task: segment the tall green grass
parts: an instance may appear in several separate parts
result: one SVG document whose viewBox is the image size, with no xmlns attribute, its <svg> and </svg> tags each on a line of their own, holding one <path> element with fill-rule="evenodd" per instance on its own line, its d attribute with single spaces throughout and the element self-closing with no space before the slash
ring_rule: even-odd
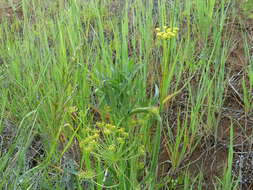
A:
<svg viewBox="0 0 253 190">
<path fill-rule="evenodd" d="M 3 131 L 7 128 L 6 121 L 12 122 L 16 132 L 5 152 L 0 152 L 0 189 L 138 189 L 175 189 L 182 186 L 186 189 L 201 189 L 204 182 L 201 172 L 198 176 L 191 176 L 185 166 L 182 171 L 178 171 L 184 162 L 194 151 L 204 137 L 208 135 L 217 137 L 220 113 L 223 104 L 226 88 L 226 62 L 232 42 L 232 32 L 226 29 L 225 25 L 233 8 L 230 1 L 177 0 L 173 1 L 159 0 L 155 1 L 151 0 L 120 1 L 106 0 L 80 1 L 81 0 L 57 1 L 23 0 L 21 6 L 23 13 L 23 18 L 14 17 L 11 21 L 4 17 L 0 27 L 0 64 L 0 95 L 1 114 L 0 121 L 0 133 L 5 139 Z M 252 70 L 249 65 L 247 72 L 250 82 L 249 87 L 243 82 L 243 97 L 246 113 L 252 112 Z M 158 39 L 154 28 L 163 26 L 180 27 L 178 36 L 169 40 Z M 167 162 L 171 164 L 170 175 L 164 176 L 159 172 L 160 156 L 164 148 L 167 152 Z M 34 165 L 28 164 L 31 149 L 39 138 L 41 145 Z M 188 93 L 183 108 L 174 109 L 176 116 L 174 122 L 171 113 L 172 105 L 177 105 L 177 99 L 184 93 Z M 222 183 L 228 188 L 231 178 L 232 148 L 229 148 L 229 166 Z M 250 60 L 249 47 L 245 38 L 245 51 Z"/>
</svg>

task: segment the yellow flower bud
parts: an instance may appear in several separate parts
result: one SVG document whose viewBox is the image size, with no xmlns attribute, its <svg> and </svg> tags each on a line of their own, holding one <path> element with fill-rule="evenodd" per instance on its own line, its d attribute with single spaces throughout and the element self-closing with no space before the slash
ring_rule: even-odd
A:
<svg viewBox="0 0 253 190">
<path fill-rule="evenodd" d="M 168 32 L 167 35 L 170 36 L 174 33 L 172 32 Z"/>
<path fill-rule="evenodd" d="M 104 129 L 104 134 L 108 135 L 111 134 L 111 130 L 107 129 Z"/>
<path fill-rule="evenodd" d="M 87 153 L 88 153 L 92 152 L 93 148 L 93 147 L 89 145 L 90 146 L 83 147 L 83 151 Z"/>
<path fill-rule="evenodd" d="M 166 28 L 166 32 L 171 32 L 171 28 L 168 28 L 167 30 Z"/>
<path fill-rule="evenodd" d="M 163 33 L 162 38 L 165 39 L 167 38 L 167 34 L 165 33 Z"/>
<path fill-rule="evenodd" d="M 86 170 L 88 171 L 80 171 L 77 176 L 81 179 L 91 179 L 95 176 L 95 172 L 91 170 Z"/>
<path fill-rule="evenodd" d="M 159 28 L 154 29 L 157 31 L 155 32 L 160 32 L 162 30 Z"/>
<path fill-rule="evenodd" d="M 111 124 L 108 128 L 112 130 L 115 130 L 116 128 L 116 126 L 112 125 Z"/>
<path fill-rule="evenodd" d="M 102 122 L 98 122 L 96 123 L 97 127 L 102 128 L 104 125 L 104 123 Z"/>
<path fill-rule="evenodd" d="M 118 136 L 117 140 L 119 144 L 124 144 L 125 142 L 123 138 L 119 137 Z"/>
<path fill-rule="evenodd" d="M 110 145 L 108 148 L 109 151 L 113 151 L 114 153 L 116 150 L 116 146 L 114 145 Z"/>
<path fill-rule="evenodd" d="M 145 146 L 143 144 L 140 148 L 139 146 L 139 152 L 141 155 L 145 155 L 146 151 L 145 150 Z"/>
<path fill-rule="evenodd" d="M 162 32 L 161 33 L 160 28 L 156 28 L 157 34 L 156 33 L 157 37 L 158 37 L 162 39 L 167 40 L 173 37 L 175 37 L 178 32 L 179 28 L 177 27 L 172 28 L 165 26 L 163 27 L 164 31 Z"/>
<path fill-rule="evenodd" d="M 119 130 L 118 128 L 118 132 L 122 134 L 123 132 L 124 134 L 125 130 L 124 128 L 120 128 Z"/>
<path fill-rule="evenodd" d="M 163 32 L 158 32 L 157 35 L 159 37 L 161 37 L 163 34 Z"/>
<path fill-rule="evenodd" d="M 96 132 L 93 136 L 94 140 L 95 139 L 99 138 L 99 134 L 97 133 Z"/>
</svg>

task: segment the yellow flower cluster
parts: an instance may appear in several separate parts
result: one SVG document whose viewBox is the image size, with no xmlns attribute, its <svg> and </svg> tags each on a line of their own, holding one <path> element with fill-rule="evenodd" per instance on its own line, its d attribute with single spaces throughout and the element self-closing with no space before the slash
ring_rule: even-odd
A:
<svg viewBox="0 0 253 190">
<path fill-rule="evenodd" d="M 124 128 L 119 128 L 114 125 L 107 123 L 101 122 L 97 122 L 96 125 L 100 128 L 102 133 L 106 136 L 110 136 L 109 135 L 116 137 L 116 141 L 115 144 L 124 144 L 127 137 L 128 139 L 129 135 L 125 130 Z M 108 146 L 108 150 L 114 152 L 116 151 L 116 146 L 113 144 Z"/>
<path fill-rule="evenodd" d="M 138 152 L 140 156 L 138 164 L 138 169 L 142 169 L 146 166 L 145 165 L 144 159 L 146 154 L 146 150 L 144 145 L 142 145 L 138 148 Z"/>
<path fill-rule="evenodd" d="M 107 123 L 102 122 L 98 122 L 96 123 L 97 127 L 99 127 L 105 135 L 112 135 L 121 136 L 116 139 L 119 139 L 119 141 L 122 141 L 123 136 L 125 138 L 127 138 L 129 135 L 125 130 L 124 128 L 118 128 L 114 125 Z"/>
<path fill-rule="evenodd" d="M 76 175 L 80 178 L 78 179 L 91 179 L 96 176 L 94 171 L 90 169 L 85 171 L 81 171 Z"/>
<path fill-rule="evenodd" d="M 113 143 L 112 145 L 109 145 L 108 150 L 114 152 L 116 151 L 116 147 Z"/>
<path fill-rule="evenodd" d="M 178 33 L 179 28 L 175 27 L 172 28 L 165 26 L 164 25 L 163 29 L 159 28 L 156 28 L 156 34 L 158 38 L 162 39 L 167 40 L 176 36 Z"/>
<path fill-rule="evenodd" d="M 141 156 L 142 154 L 142 156 L 146 154 L 145 146 L 143 145 L 142 144 L 139 148 L 138 152 L 139 152 Z"/>
<path fill-rule="evenodd" d="M 99 132 L 96 130 L 94 130 L 93 133 L 94 134 L 86 138 L 80 142 L 80 146 L 84 152 L 88 153 L 92 152 L 95 148 L 98 142 L 99 138 Z"/>
<path fill-rule="evenodd" d="M 115 137 L 114 144 L 109 145 L 108 147 L 108 151 L 116 152 L 116 145 L 123 145 L 128 137 L 129 137 L 129 135 L 125 130 L 124 128 L 119 128 L 114 125 L 107 123 L 102 122 L 97 122 L 96 125 L 96 127 L 100 129 L 89 129 L 89 128 L 84 130 L 84 132 L 90 134 L 89 136 L 82 140 L 81 139 L 80 146 L 81 148 L 84 152 L 89 153 L 94 151 L 98 144 L 99 142 L 99 146 L 102 143 L 103 139 L 104 138 L 100 136 L 103 134 L 105 136 L 109 137 L 110 136 Z"/>
</svg>

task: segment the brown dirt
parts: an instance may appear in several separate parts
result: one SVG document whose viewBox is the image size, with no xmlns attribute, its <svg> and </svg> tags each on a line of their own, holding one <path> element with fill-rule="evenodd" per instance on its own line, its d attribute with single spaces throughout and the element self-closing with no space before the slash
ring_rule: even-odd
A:
<svg viewBox="0 0 253 190">
<path fill-rule="evenodd" d="M 23 16 L 22 11 L 21 5 L 21 1 L 20 0 L 16 0 L 8 1 L 8 3 L 2 0 L 0 2 L 0 22 L 4 19 L 10 20 L 10 21 L 17 17 L 20 18 Z"/>
</svg>

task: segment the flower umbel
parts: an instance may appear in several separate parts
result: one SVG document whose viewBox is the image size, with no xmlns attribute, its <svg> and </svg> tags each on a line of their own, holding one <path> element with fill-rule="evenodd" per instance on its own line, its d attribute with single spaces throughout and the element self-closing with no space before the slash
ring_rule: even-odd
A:
<svg viewBox="0 0 253 190">
<path fill-rule="evenodd" d="M 166 40 L 170 39 L 176 36 L 178 32 L 179 28 L 175 27 L 172 28 L 165 26 L 164 25 L 163 29 L 159 28 L 156 28 L 156 34 L 158 38 Z"/>
</svg>

